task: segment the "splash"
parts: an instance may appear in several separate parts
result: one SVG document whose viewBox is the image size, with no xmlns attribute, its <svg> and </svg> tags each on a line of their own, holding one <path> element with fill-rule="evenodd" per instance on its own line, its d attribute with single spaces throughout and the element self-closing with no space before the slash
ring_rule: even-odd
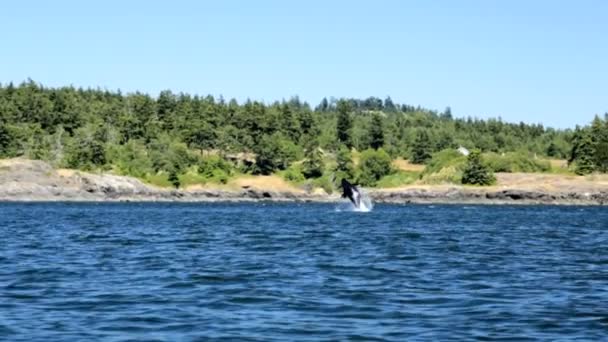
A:
<svg viewBox="0 0 608 342">
<path fill-rule="evenodd" d="M 339 212 L 343 211 L 360 212 L 368 212 L 372 211 L 373 207 L 373 203 L 371 199 L 365 191 L 365 190 L 358 188 L 361 197 L 360 200 L 360 204 L 358 208 L 350 201 L 342 202 L 337 205 L 335 210 Z"/>
</svg>

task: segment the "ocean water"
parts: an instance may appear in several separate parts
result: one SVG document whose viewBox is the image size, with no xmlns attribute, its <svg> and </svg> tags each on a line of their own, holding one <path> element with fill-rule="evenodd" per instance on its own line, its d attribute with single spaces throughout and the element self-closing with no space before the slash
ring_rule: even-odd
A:
<svg viewBox="0 0 608 342">
<path fill-rule="evenodd" d="M 0 341 L 279 341 L 544 340 L 608 340 L 608 208 L 562 206 L 376 205 L 370 213 L 339 211 L 334 204 L 145 204 L 141 203 L 87 204 L 0 204 Z"/>
</svg>

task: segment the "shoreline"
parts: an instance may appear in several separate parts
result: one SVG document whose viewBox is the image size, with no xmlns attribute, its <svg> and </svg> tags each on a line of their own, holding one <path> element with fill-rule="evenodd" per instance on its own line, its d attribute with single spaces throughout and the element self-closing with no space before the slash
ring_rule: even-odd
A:
<svg viewBox="0 0 608 342">
<path fill-rule="evenodd" d="M 0 196 L 0 203 L 68 202 L 79 203 L 124 203 L 128 202 L 151 203 L 213 203 L 262 202 L 285 203 L 337 203 L 346 201 L 338 195 L 314 195 L 297 193 L 250 190 L 242 192 L 220 191 L 199 191 L 195 192 L 174 190 L 169 190 L 162 193 L 134 194 L 136 193 L 109 194 L 92 192 L 85 194 L 42 194 L 24 193 Z M 367 192 L 373 203 L 382 204 L 464 204 L 487 205 L 593 205 L 608 206 L 608 192 L 586 193 L 558 193 L 534 192 L 521 190 L 485 191 L 481 189 L 474 191 L 461 190 L 451 191 L 410 189 L 402 191 L 372 190 Z"/>
<path fill-rule="evenodd" d="M 313 203 L 337 203 L 341 201 L 340 194 L 335 192 L 330 195 L 318 189 L 307 191 L 290 186 L 274 187 L 267 184 L 241 185 L 232 188 L 206 187 L 187 189 L 171 189 L 161 188 L 146 184 L 135 178 L 110 174 L 100 174 L 71 170 L 55 170 L 46 162 L 24 159 L 0 160 L 0 202 L 193 202 L 254 202 L 259 201 Z M 531 187 L 528 183 L 511 186 L 473 187 L 457 185 L 413 185 L 391 189 L 365 189 L 368 195 L 374 203 L 417 204 L 536 204 L 559 205 L 608 205 L 608 186 L 602 183 L 592 183 L 592 187 L 585 187 L 570 185 L 558 187 L 532 183 L 536 187 Z"/>
</svg>

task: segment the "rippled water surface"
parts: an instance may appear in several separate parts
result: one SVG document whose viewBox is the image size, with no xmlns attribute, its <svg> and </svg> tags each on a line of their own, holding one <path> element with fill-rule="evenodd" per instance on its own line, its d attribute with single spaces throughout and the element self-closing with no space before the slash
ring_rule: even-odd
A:
<svg viewBox="0 0 608 342">
<path fill-rule="evenodd" d="M 0 204 L 0 340 L 17 341 L 105 340 L 110 341 L 139 340 L 181 341 L 234 340 L 284 341 L 289 340 L 445 340 L 494 339 L 533 340 L 608 340 L 608 209 L 599 207 L 376 205 L 371 213 L 340 212 L 332 204 L 54 204 Z"/>
</svg>

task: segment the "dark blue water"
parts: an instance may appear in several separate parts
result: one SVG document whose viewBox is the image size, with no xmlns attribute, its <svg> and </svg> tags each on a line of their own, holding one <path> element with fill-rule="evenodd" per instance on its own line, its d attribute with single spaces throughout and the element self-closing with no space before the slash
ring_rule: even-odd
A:
<svg viewBox="0 0 608 342">
<path fill-rule="evenodd" d="M 278 341 L 295 340 L 535 340 L 608 340 L 608 208 L 595 207 L 503 206 L 399 206 L 379 205 L 370 213 L 336 212 L 334 205 L 308 204 L 0 204 L 0 340 L 17 341 L 105 340 L 110 341 L 143 340 L 175 341 L 240 340 Z"/>
</svg>

